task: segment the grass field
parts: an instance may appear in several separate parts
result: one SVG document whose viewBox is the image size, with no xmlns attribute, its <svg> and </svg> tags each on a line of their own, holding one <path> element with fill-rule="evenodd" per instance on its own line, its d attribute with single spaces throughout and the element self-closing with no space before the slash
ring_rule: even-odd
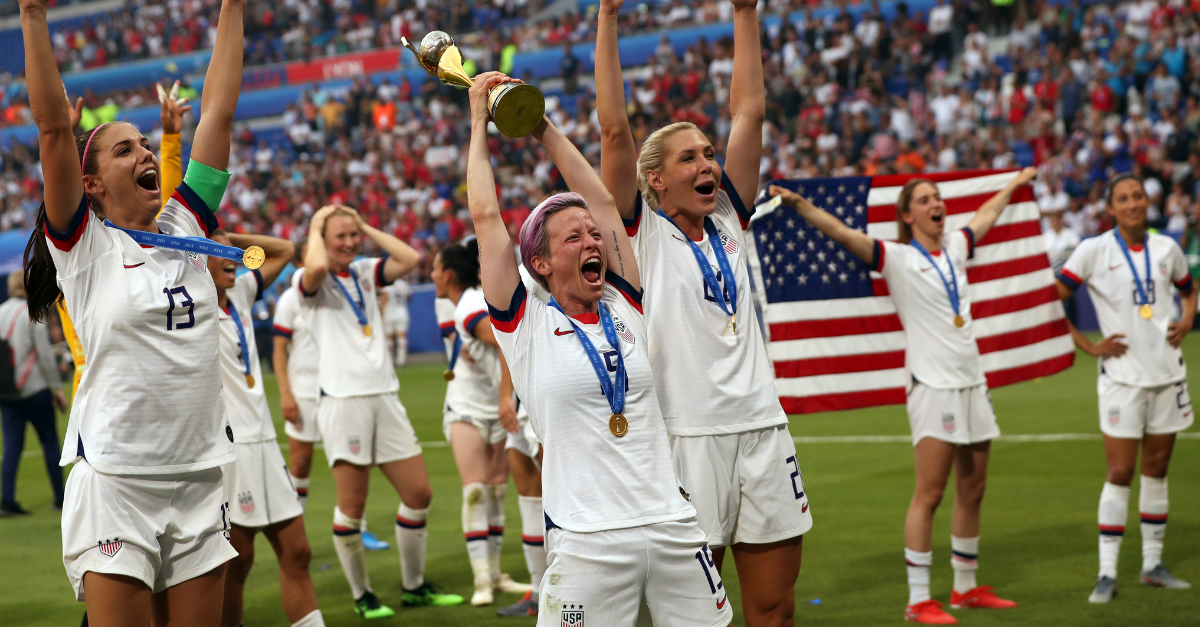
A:
<svg viewBox="0 0 1200 627">
<path fill-rule="evenodd" d="M 1159 626 L 1200 624 L 1200 589 L 1173 591 L 1142 588 L 1136 584 L 1141 561 L 1135 490 L 1120 566 L 1121 595 L 1107 607 L 1086 604 L 1097 566 L 1096 508 L 1106 466 L 1097 426 L 1094 360 L 1082 354 L 1073 369 L 1053 377 L 997 390 L 992 395 L 1005 434 L 1086 434 L 1088 439 L 999 441 L 994 444 L 980 551 L 980 581 L 1022 605 L 1003 612 L 954 611 L 962 625 Z M 791 418 L 816 524 L 806 538 L 803 567 L 796 587 L 797 625 L 894 625 L 900 623 L 907 593 L 902 555 L 902 524 L 913 485 L 911 446 L 903 437 L 856 443 L 802 439 L 865 435 L 908 436 L 908 426 L 902 406 Z M 84 605 L 75 603 L 62 563 L 58 513 L 49 508 L 52 501 L 33 431 L 29 431 L 18 487 L 18 498 L 35 515 L 0 522 L 0 625 L 70 626 L 78 624 Z M 435 497 L 429 523 L 428 578 L 450 591 L 470 596 L 471 579 L 460 528 L 461 485 L 441 431 L 442 365 L 402 369 L 400 394 L 423 442 Z M 1165 561 L 1177 576 L 1200 585 L 1200 439 L 1194 426 L 1189 438 L 1178 441 L 1170 474 L 1172 503 Z M 306 518 L 314 554 L 312 572 L 327 625 L 359 625 L 351 610 L 352 600 L 335 555 L 329 531 L 334 500 L 331 476 L 318 453 Z M 398 609 L 398 616 L 372 624 L 459 626 L 532 625 L 532 619 L 496 619 L 493 608 L 399 609 L 400 573 L 395 549 L 368 554 L 373 586 L 383 601 Z M 278 597 L 277 569 L 269 546 L 260 539 L 257 562 L 247 587 L 245 623 L 251 627 L 287 625 Z M 934 527 L 933 597 L 947 603 L 951 585 L 948 496 Z M 394 542 L 392 527 L 398 499 L 381 474 L 374 474 L 367 511 L 368 526 L 380 536 Z M 527 579 L 520 543 L 515 489 L 509 489 L 504 568 L 519 580 Z M 740 599 L 733 566 L 723 573 L 736 613 Z M 1191 337 L 1184 348 L 1191 363 L 1200 364 L 1200 337 Z M 499 595 L 499 603 L 515 602 L 517 595 Z M 268 376 L 268 390 L 274 395 L 274 380 Z"/>
</svg>

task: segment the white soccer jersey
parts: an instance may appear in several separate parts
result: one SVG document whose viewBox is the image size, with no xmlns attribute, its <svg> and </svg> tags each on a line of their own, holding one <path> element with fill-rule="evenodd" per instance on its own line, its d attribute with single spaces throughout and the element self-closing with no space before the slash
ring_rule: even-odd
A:
<svg viewBox="0 0 1200 627">
<path fill-rule="evenodd" d="M 499 352 L 497 348 L 480 340 L 473 335 L 473 331 L 478 324 L 489 324 L 487 306 L 482 290 L 475 286 L 464 291 L 455 307 L 454 320 L 454 330 L 462 340 L 461 352 L 470 355 L 470 359 L 459 358 L 454 371 L 456 376 L 447 386 L 446 407 L 461 417 L 479 419 L 497 419 L 499 410 L 498 402 L 499 394 L 497 384 L 499 377 Z"/>
<path fill-rule="evenodd" d="M 220 366 L 228 415 L 237 443 L 247 443 L 275 440 L 276 434 L 265 392 L 259 356 L 255 340 L 251 310 L 254 303 L 262 297 L 264 287 L 261 274 L 257 269 L 237 277 L 233 288 L 227 290 L 227 308 L 219 312 L 220 346 Z M 234 317 L 235 312 L 241 321 L 249 362 L 249 373 L 253 378 L 253 387 L 248 386 L 246 378 L 246 362 L 243 358 L 242 343 Z"/>
<path fill-rule="evenodd" d="M 287 374 L 292 393 L 297 398 L 315 399 L 318 395 L 317 377 L 319 358 L 319 350 L 308 323 L 306 312 L 301 305 L 302 296 L 298 287 L 294 286 L 284 291 L 277 302 L 273 322 L 273 334 L 290 339 Z"/>
<path fill-rule="evenodd" d="M 411 289 L 407 282 L 401 279 L 381 289 L 387 294 L 388 298 L 384 315 L 385 319 L 399 327 L 397 330 L 407 330 L 409 320 L 408 301 L 411 295 Z"/>
<path fill-rule="evenodd" d="M 669 434 L 677 436 L 692 436 L 738 433 L 788 423 L 774 388 L 774 370 L 768 358 L 753 301 L 742 234 L 751 218 L 728 179 L 724 177 L 712 217 L 737 283 L 737 331 L 709 289 L 692 250 L 681 231 L 656 212 L 645 211 L 639 195 L 634 219 L 625 223 L 646 289 L 645 308 L 650 357 Z M 725 292 L 726 282 L 707 236 L 698 243 Z"/>
<path fill-rule="evenodd" d="M 1101 371 L 1115 381 L 1129 386 L 1150 387 L 1174 383 L 1186 379 L 1186 368 L 1181 351 L 1166 342 L 1167 329 L 1174 315 L 1174 294 L 1176 289 L 1187 289 L 1191 284 L 1189 269 L 1182 251 L 1171 237 L 1152 233 L 1148 234 L 1151 280 L 1147 281 L 1145 250 L 1140 246 L 1130 246 L 1130 254 L 1138 276 L 1142 281 L 1154 313 L 1149 320 L 1141 318 L 1139 310 L 1142 303 L 1128 262 L 1117 241 L 1114 230 L 1084 241 L 1078 246 L 1065 265 L 1059 279 L 1075 289 L 1086 283 L 1104 336 L 1119 333 L 1124 334 L 1128 350 L 1122 357 L 1109 357 L 1099 360 Z"/>
<path fill-rule="evenodd" d="M 545 448 L 543 463 L 543 502 L 548 524 L 579 533 L 618 529 L 691 518 L 696 512 L 684 498 L 672 467 L 670 450 L 646 347 L 646 335 L 641 313 L 641 296 L 619 277 L 609 273 L 602 301 L 611 313 L 621 347 L 612 347 L 605 338 L 597 313 L 574 319 L 615 373 L 616 349 L 620 349 L 627 371 L 627 388 L 624 412 L 629 427 L 624 437 L 616 437 L 608 428 L 612 411 L 586 352 L 567 317 L 535 297 L 519 284 L 505 312 L 488 306 L 496 335 L 507 359 L 517 394 L 527 405 L 534 431 Z"/>
<path fill-rule="evenodd" d="M 932 254 L 938 270 L 912 245 L 876 240 L 872 269 L 883 274 L 905 332 L 906 348 L 906 369 L 912 379 L 933 388 L 952 389 L 972 387 L 986 382 L 972 328 L 971 308 L 965 262 L 974 254 L 974 235 L 965 228 L 942 235 L 942 250 Z M 941 275 L 951 282 L 951 262 L 953 266 L 964 326 L 960 328 L 954 325 L 954 311 Z"/>
<path fill-rule="evenodd" d="M 218 366 L 218 307 L 214 282 L 207 272 L 206 256 L 161 248 L 144 248 L 123 231 L 105 226 L 88 208 L 83 199 L 66 233 L 45 229 L 61 288 L 88 362 L 74 400 L 60 463 L 66 465 L 84 457 L 98 471 L 111 474 L 138 475 L 192 472 L 226 464 L 235 460 L 232 431 L 228 422 Z M 179 236 L 206 236 L 217 227 L 217 219 L 185 182 L 178 187 L 157 221 L 162 233 Z M 149 383 L 161 380 L 166 387 Z"/>
<path fill-rule="evenodd" d="M 350 264 L 350 271 L 343 276 L 330 272 L 316 294 L 307 294 L 301 289 L 311 331 L 319 348 L 318 387 L 321 394 L 342 398 L 397 392 L 399 385 L 384 336 L 377 291 L 384 283 L 382 275 L 386 257 L 358 259 Z M 346 295 L 354 299 L 366 317 L 372 332 L 366 334 Z"/>
</svg>

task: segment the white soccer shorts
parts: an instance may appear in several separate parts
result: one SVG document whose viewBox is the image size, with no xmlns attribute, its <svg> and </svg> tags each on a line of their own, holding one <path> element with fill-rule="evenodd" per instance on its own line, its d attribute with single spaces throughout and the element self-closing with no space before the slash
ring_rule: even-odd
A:
<svg viewBox="0 0 1200 627">
<path fill-rule="evenodd" d="M 532 459 L 535 465 L 540 469 L 540 464 L 538 457 L 541 449 L 541 445 L 533 431 L 532 426 L 527 416 L 519 419 L 520 425 L 516 433 L 507 434 L 507 438 L 505 448 L 514 450 Z"/>
<path fill-rule="evenodd" d="M 1099 399 L 1100 425 L 1103 434 L 1116 438 L 1141 440 L 1144 435 L 1172 434 L 1185 430 L 1193 424 L 1194 419 L 1188 386 L 1186 380 L 1171 384 L 1147 388 L 1124 385 L 1113 380 L 1105 374 L 1099 374 L 1097 387 Z"/>
<path fill-rule="evenodd" d="M 405 409 L 394 392 L 375 395 L 340 398 L 323 395 L 318 404 L 318 420 L 327 458 L 331 467 L 340 459 L 359 466 L 371 466 L 411 458 L 421 454 L 422 450 Z"/>
<path fill-rule="evenodd" d="M 723 547 L 738 543 L 767 544 L 802 535 L 811 529 L 813 522 L 794 443 L 785 424 L 743 433 L 701 436 L 670 436 L 675 470 L 697 513 L 697 518 L 710 546 Z"/>
<path fill-rule="evenodd" d="M 914 447 L 924 438 L 929 437 L 957 445 L 965 445 L 992 440 L 1001 435 L 987 385 L 983 384 L 968 388 L 952 389 L 933 388 L 917 382 L 907 396 L 907 407 Z"/>
<path fill-rule="evenodd" d="M 284 421 L 284 427 L 285 433 L 289 438 L 297 441 L 313 443 L 320 442 L 322 438 L 320 433 L 317 409 L 317 399 L 309 398 L 295 397 L 299 410 L 300 424 L 299 428 L 288 421 Z"/>
<path fill-rule="evenodd" d="M 85 601 L 83 581 L 86 572 L 129 576 L 142 582 L 156 593 L 209 572 L 235 557 L 237 553 L 228 540 L 229 519 L 224 470 L 220 467 L 189 473 L 153 476 L 119 476 L 100 473 L 84 461 L 74 465 L 66 484 L 61 526 L 63 537 L 63 561 L 78 601 Z"/>
<path fill-rule="evenodd" d="M 644 599 L 656 627 L 724 627 L 732 621 L 731 605 L 700 528 L 694 518 L 625 529 L 576 534 L 556 527 L 545 535 L 548 566 L 540 586 L 538 627 L 632 627 L 637 623 L 640 604 Z"/>
<path fill-rule="evenodd" d="M 443 414 L 443 433 L 448 442 L 451 438 L 451 425 L 455 422 L 463 422 L 473 425 L 487 444 L 493 445 L 506 440 L 507 434 L 499 419 L 482 419 L 465 417 L 447 408 Z"/>
<path fill-rule="evenodd" d="M 230 505 L 230 522 L 243 527 L 260 528 L 303 515 L 304 511 L 277 443 L 273 440 L 249 443 L 236 443 L 237 458 L 235 462 L 227 466 L 228 501 Z"/>
</svg>

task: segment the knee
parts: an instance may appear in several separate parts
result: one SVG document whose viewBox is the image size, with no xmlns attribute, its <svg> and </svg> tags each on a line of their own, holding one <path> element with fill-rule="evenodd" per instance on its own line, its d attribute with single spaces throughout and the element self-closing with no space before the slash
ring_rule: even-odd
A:
<svg viewBox="0 0 1200 627">
<path fill-rule="evenodd" d="M 756 614 L 756 619 L 752 621 L 747 617 L 747 623 L 767 627 L 794 627 L 795 621 L 795 607 L 794 596 L 789 589 L 787 594 L 780 595 L 776 598 L 762 604 L 755 608 L 745 608 Z"/>
<path fill-rule="evenodd" d="M 298 545 L 287 547 L 281 557 L 282 566 L 288 569 L 298 571 L 307 571 L 312 557 L 312 550 L 310 545 L 306 540 Z"/>
<path fill-rule="evenodd" d="M 246 580 L 252 568 L 255 557 L 255 550 L 251 547 L 239 551 L 237 556 L 230 561 L 228 574 L 240 582 Z"/>
<path fill-rule="evenodd" d="M 980 480 L 978 481 L 965 482 L 956 488 L 956 498 L 968 505 L 978 506 L 982 502 L 986 488 L 986 480 Z"/>
<path fill-rule="evenodd" d="M 430 507 L 432 496 L 431 487 L 427 484 L 412 490 L 401 500 L 404 504 L 413 509 L 421 510 Z"/>
<path fill-rule="evenodd" d="M 944 487 L 925 487 L 923 488 L 918 488 L 914 494 L 913 500 L 913 504 L 931 512 L 939 506 L 944 496 Z"/>
<path fill-rule="evenodd" d="M 1143 452 L 1142 465 L 1142 474 L 1149 477 L 1160 479 L 1166 477 L 1170 459 L 1168 453 L 1147 453 Z M 1132 480 L 1132 476 L 1130 476 L 1130 483 Z"/>
<path fill-rule="evenodd" d="M 1106 480 L 1108 483 L 1124 487 L 1128 487 L 1132 484 L 1133 472 L 1132 468 L 1116 466 L 1112 466 L 1108 468 Z"/>
<path fill-rule="evenodd" d="M 306 478 L 311 474 L 311 464 L 312 460 L 311 456 L 298 456 L 295 461 L 293 471 L 294 476 Z"/>
</svg>

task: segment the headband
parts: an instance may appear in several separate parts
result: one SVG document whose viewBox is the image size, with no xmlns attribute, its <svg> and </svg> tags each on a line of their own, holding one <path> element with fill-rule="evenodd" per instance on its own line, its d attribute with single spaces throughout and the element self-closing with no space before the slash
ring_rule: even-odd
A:
<svg viewBox="0 0 1200 627">
<path fill-rule="evenodd" d="M 85 145 L 85 149 L 81 161 L 81 175 L 85 175 L 86 157 L 91 143 L 98 131 L 110 122 L 106 122 L 99 125 L 92 130 Z"/>
</svg>

